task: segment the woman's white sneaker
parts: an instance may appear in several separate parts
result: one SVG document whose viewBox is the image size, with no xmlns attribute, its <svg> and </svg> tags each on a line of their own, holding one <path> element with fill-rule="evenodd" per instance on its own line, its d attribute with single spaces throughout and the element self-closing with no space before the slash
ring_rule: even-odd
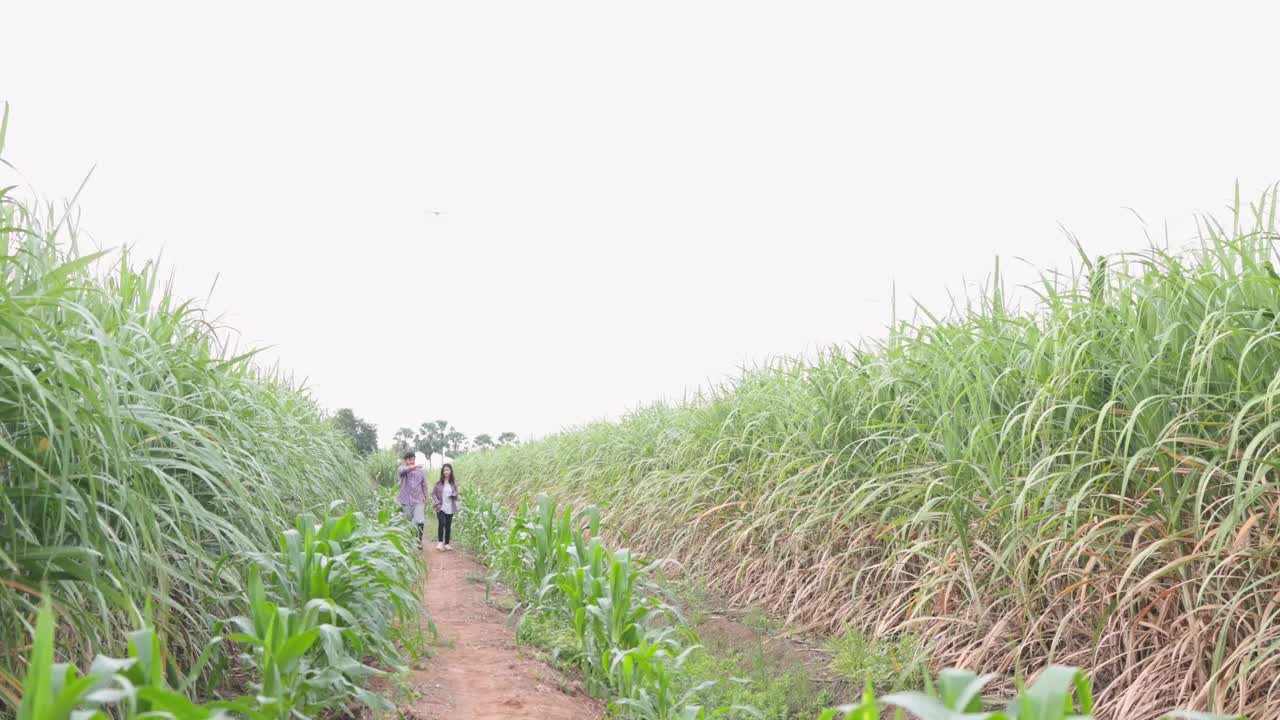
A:
<svg viewBox="0 0 1280 720">
<path fill-rule="evenodd" d="M 451 545 L 447 544 L 444 546 L 444 550 L 448 551 L 452 551 L 452 549 Z"/>
<path fill-rule="evenodd" d="M 443 543 L 438 542 L 436 547 L 438 551 L 440 551 L 445 549 Z"/>
</svg>

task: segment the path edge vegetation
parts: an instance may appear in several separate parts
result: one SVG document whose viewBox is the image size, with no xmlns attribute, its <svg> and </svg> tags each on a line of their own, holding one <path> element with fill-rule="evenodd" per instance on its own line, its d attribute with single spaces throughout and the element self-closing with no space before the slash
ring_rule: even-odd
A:
<svg viewBox="0 0 1280 720">
<path fill-rule="evenodd" d="M 335 708 L 355 699 L 375 707 L 382 702 L 364 689 L 363 679 L 399 666 L 403 652 L 418 653 L 430 625 L 411 585 L 422 568 L 397 514 L 387 508 L 354 450 L 306 390 L 276 371 L 263 370 L 194 302 L 176 298 L 156 262 L 138 262 L 127 249 L 81 253 L 75 203 L 42 204 L 15 186 L 0 187 L 0 718 L 131 717 L 150 711 L 180 717 L 277 717 L 290 710 Z M 10 114 L 6 103 L 0 116 L 0 164 Z"/>
<path fill-rule="evenodd" d="M 568 631 L 568 653 L 557 647 L 560 662 L 581 673 L 591 694 L 608 699 L 611 716 L 657 720 L 696 720 L 724 716 L 758 717 L 760 713 L 750 706 L 708 707 L 700 702 L 705 692 L 720 684 L 746 682 L 732 677 L 690 682 L 683 665 L 699 647 L 696 634 L 686 626 L 677 609 L 663 601 L 649 573 L 662 561 L 647 564 L 627 549 L 608 550 L 600 534 L 600 513 L 593 506 L 576 513 L 572 507 L 559 507 L 544 493 L 531 503 L 521 499 L 513 511 L 474 486 L 469 492 L 460 534 L 467 544 L 515 594 L 519 603 L 511 611 L 529 618 L 531 613 L 551 612 Z M 885 710 L 923 720 L 1066 720 L 1092 717 L 1094 702 L 1090 677 L 1075 668 L 1052 664 L 1027 683 L 1017 678 L 1015 695 L 999 710 L 988 710 L 982 690 L 998 677 L 950 668 L 941 671 L 925 692 L 913 691 L 878 695 L 869 682 L 857 702 L 830 708 L 818 714 L 819 720 L 879 720 Z M 1174 711 L 1163 719 L 1245 720 L 1241 717 Z"/>
<path fill-rule="evenodd" d="M 416 537 L 388 497 L 371 513 L 344 510 L 339 500 L 320 518 L 307 512 L 279 534 L 279 550 L 255 557 L 245 572 L 245 594 L 238 602 L 244 612 L 210 628 L 212 637 L 191 667 L 176 662 L 154 626 L 150 603 L 141 615 L 138 628 L 127 635 L 127 656 L 116 658 L 97 654 L 86 668 L 57 660 L 56 616 L 68 609 L 57 610 L 51 594 L 45 593 L 38 612 L 21 695 L 15 711 L 16 720 L 96 720 L 146 718 L 197 720 L 236 717 L 252 720 L 291 720 L 335 712 L 348 714 L 354 701 L 379 714 L 395 709 L 391 702 L 367 687 L 368 679 L 406 670 L 402 648 L 423 647 L 429 624 L 417 587 L 423 566 Z"/>
<path fill-rule="evenodd" d="M 656 403 L 615 422 L 594 423 L 519 446 L 459 457 L 459 475 L 497 498 L 526 498 L 546 492 L 559 504 L 598 507 L 609 536 L 648 556 L 673 558 L 740 606 L 762 607 L 796 631 L 837 635 L 851 630 L 888 643 L 907 631 L 926 647 L 935 670 L 953 665 L 979 667 L 1011 677 L 1037 674 L 1053 663 L 1088 668 L 1096 684 L 1098 718 L 1154 717 L 1174 705 L 1268 718 L 1280 714 L 1280 698 L 1270 691 L 1280 666 L 1276 597 L 1280 595 L 1280 484 L 1280 276 L 1276 271 L 1275 188 L 1252 204 L 1236 201 L 1225 223 L 1205 216 L 1199 245 L 1181 253 L 1158 247 L 1113 257 L 1091 257 L 1080 248 L 1078 268 L 1044 273 L 1029 311 L 1011 308 L 997 276 L 983 297 L 940 317 L 921 309 L 915 320 L 897 322 L 883 341 L 772 363 L 680 403 Z"/>
</svg>

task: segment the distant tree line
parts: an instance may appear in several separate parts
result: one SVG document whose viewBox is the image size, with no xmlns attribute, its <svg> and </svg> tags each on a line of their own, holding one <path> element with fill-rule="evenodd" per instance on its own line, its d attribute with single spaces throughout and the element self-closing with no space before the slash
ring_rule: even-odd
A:
<svg viewBox="0 0 1280 720">
<path fill-rule="evenodd" d="M 401 428 L 394 434 L 392 447 L 399 453 L 414 451 L 421 452 L 429 458 L 435 454 L 457 457 L 470 451 L 515 445 L 520 442 L 514 432 L 503 432 L 495 438 L 489 434 L 480 434 L 471 439 L 444 420 L 422 422 L 417 429 Z M 360 417 L 350 408 L 343 408 L 336 411 L 333 420 L 337 428 L 349 438 L 356 452 L 363 456 L 377 451 L 377 427 Z"/>
<path fill-rule="evenodd" d="M 445 420 L 421 422 L 417 430 L 405 427 L 400 428 L 393 437 L 393 448 L 398 452 L 419 451 L 429 458 L 434 454 L 440 454 L 444 456 L 457 457 L 470 451 L 518 444 L 517 434 L 510 432 L 501 433 L 496 440 L 490 434 L 482 434 L 470 438 L 455 428 Z"/>
</svg>

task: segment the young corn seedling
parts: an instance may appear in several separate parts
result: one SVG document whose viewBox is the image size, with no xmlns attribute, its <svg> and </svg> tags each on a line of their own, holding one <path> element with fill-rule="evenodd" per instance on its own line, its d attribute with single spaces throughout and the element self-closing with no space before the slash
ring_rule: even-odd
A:
<svg viewBox="0 0 1280 720">
<path fill-rule="evenodd" d="M 97 656 L 85 675 L 72 665 L 54 662 L 54 613 L 47 594 L 40 607 L 21 700 L 17 707 L 16 720 L 132 720 L 144 718 L 168 718 L 172 720 L 213 720 L 225 717 L 230 713 L 249 720 L 260 720 L 254 701 L 247 699 L 200 704 L 193 702 L 180 691 L 169 687 L 160 642 L 154 630 L 147 626 L 129 635 L 129 657 L 120 659 Z M 182 684 L 187 685 L 199 674 L 201 667 L 197 665 Z"/>
</svg>

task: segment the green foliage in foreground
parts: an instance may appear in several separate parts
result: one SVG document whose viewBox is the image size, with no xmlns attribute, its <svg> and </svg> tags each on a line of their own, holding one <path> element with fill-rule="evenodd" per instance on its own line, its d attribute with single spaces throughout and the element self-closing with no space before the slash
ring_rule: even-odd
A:
<svg viewBox="0 0 1280 720">
<path fill-rule="evenodd" d="M 254 368 L 251 354 L 237 354 L 196 305 L 174 298 L 155 263 L 132 264 L 126 252 L 86 255 L 78 253 L 69 210 L 42 212 L 14 198 L 8 188 L 0 190 L 0 649 L 0 712 L 16 703 L 21 653 L 28 643 L 43 591 L 51 595 L 65 629 L 64 656 L 87 661 L 94 652 L 125 654 L 125 640 L 148 600 L 153 602 L 152 626 L 175 656 L 190 661 L 198 657 L 216 620 L 227 617 L 243 591 L 243 577 L 233 560 L 274 545 L 273 532 L 303 510 L 323 509 L 333 499 L 359 500 L 369 489 L 356 456 L 319 407 L 287 379 Z"/>
<path fill-rule="evenodd" d="M 877 639 L 911 631 L 937 666 L 969 662 L 1005 674 L 1058 662 L 1107 667 L 1099 705 L 1152 717 L 1173 703 L 1280 718 L 1276 598 L 1280 592 L 1280 309 L 1275 192 L 1220 223 L 1207 218 L 1201 247 L 1185 255 L 1158 249 L 1114 258 L 1081 257 L 1077 272 L 1045 274 L 1029 313 L 1011 309 L 997 278 L 985 295 L 942 319 L 921 311 L 916 321 L 897 323 L 883 342 L 769 365 L 682 404 L 649 406 L 616 423 L 598 423 L 518 447 L 471 454 L 459 461 L 459 474 L 498 497 L 531 497 L 544 491 L 560 502 L 599 506 L 611 534 L 639 552 L 676 559 L 739 606 L 757 606 L 798 625 L 839 633 L 850 627 Z"/>
<path fill-rule="evenodd" d="M 556 657 L 581 671 L 593 692 L 608 697 L 613 714 L 655 720 L 707 718 L 731 714 L 761 718 L 758 708 L 745 705 L 704 705 L 707 699 L 743 698 L 744 693 L 724 692 L 725 687 L 750 684 L 748 679 L 721 676 L 694 683 L 693 677 L 706 672 L 690 665 L 690 659 L 699 649 L 695 634 L 684 625 L 675 609 L 656 600 L 648 568 L 640 568 L 627 550 L 609 552 L 599 537 L 599 516 L 593 507 L 576 515 L 570 507 L 559 509 L 543 494 L 533 508 L 522 502 L 513 514 L 474 488 L 461 535 L 516 593 L 527 612 L 518 625 L 518 638 L 554 650 Z M 929 692 L 901 692 L 877 698 L 869 681 L 861 702 L 821 712 L 820 720 L 880 720 L 882 707 L 922 720 L 1087 720 L 1093 717 L 1093 693 L 1089 678 L 1076 669 L 1052 664 L 999 711 L 989 711 L 981 690 L 997 676 L 944 669 Z M 1177 713 L 1166 717 L 1229 720 L 1224 716 Z"/>
<path fill-rule="evenodd" d="M 1075 668 L 1053 665 L 1047 668 L 1029 685 L 1022 689 L 1000 710 L 986 710 L 982 689 L 997 676 L 991 674 L 980 676 L 973 672 L 951 669 L 939 673 L 935 689 L 928 693 L 915 692 L 897 693 L 877 699 L 869 688 L 865 691 L 861 702 L 829 710 L 820 715 L 819 720 L 881 720 L 883 708 L 894 709 L 900 718 L 903 713 L 919 720 L 1088 720 L 1093 717 L 1094 706 L 1091 682 L 1087 676 Z M 1189 712 L 1177 712 L 1162 716 L 1162 720 L 1246 720 L 1243 716 L 1228 716 Z"/>
<path fill-rule="evenodd" d="M 294 527 L 280 534 L 280 550 L 249 566 L 243 603 L 248 612 L 213 628 L 215 636 L 190 671 L 180 672 L 167 658 L 159 636 L 150 621 L 127 635 L 127 658 L 96 657 L 83 675 L 73 664 L 55 662 L 54 608 L 49 595 L 40 608 L 16 720 L 94 720 L 148 718 L 199 720 L 230 716 L 261 720 L 298 720 L 345 707 L 353 699 L 383 711 L 388 704 L 362 687 L 367 677 L 384 674 L 366 661 L 396 667 L 401 657 L 389 639 L 393 622 L 417 627 L 423 611 L 413 587 L 422 569 L 415 538 L 389 507 L 372 518 L 361 513 L 298 516 Z M 251 692 L 243 696 L 200 702 L 192 694 L 206 669 L 213 678 L 221 678 L 229 660 L 227 648 L 234 648 L 239 672 L 247 674 Z"/>
</svg>

